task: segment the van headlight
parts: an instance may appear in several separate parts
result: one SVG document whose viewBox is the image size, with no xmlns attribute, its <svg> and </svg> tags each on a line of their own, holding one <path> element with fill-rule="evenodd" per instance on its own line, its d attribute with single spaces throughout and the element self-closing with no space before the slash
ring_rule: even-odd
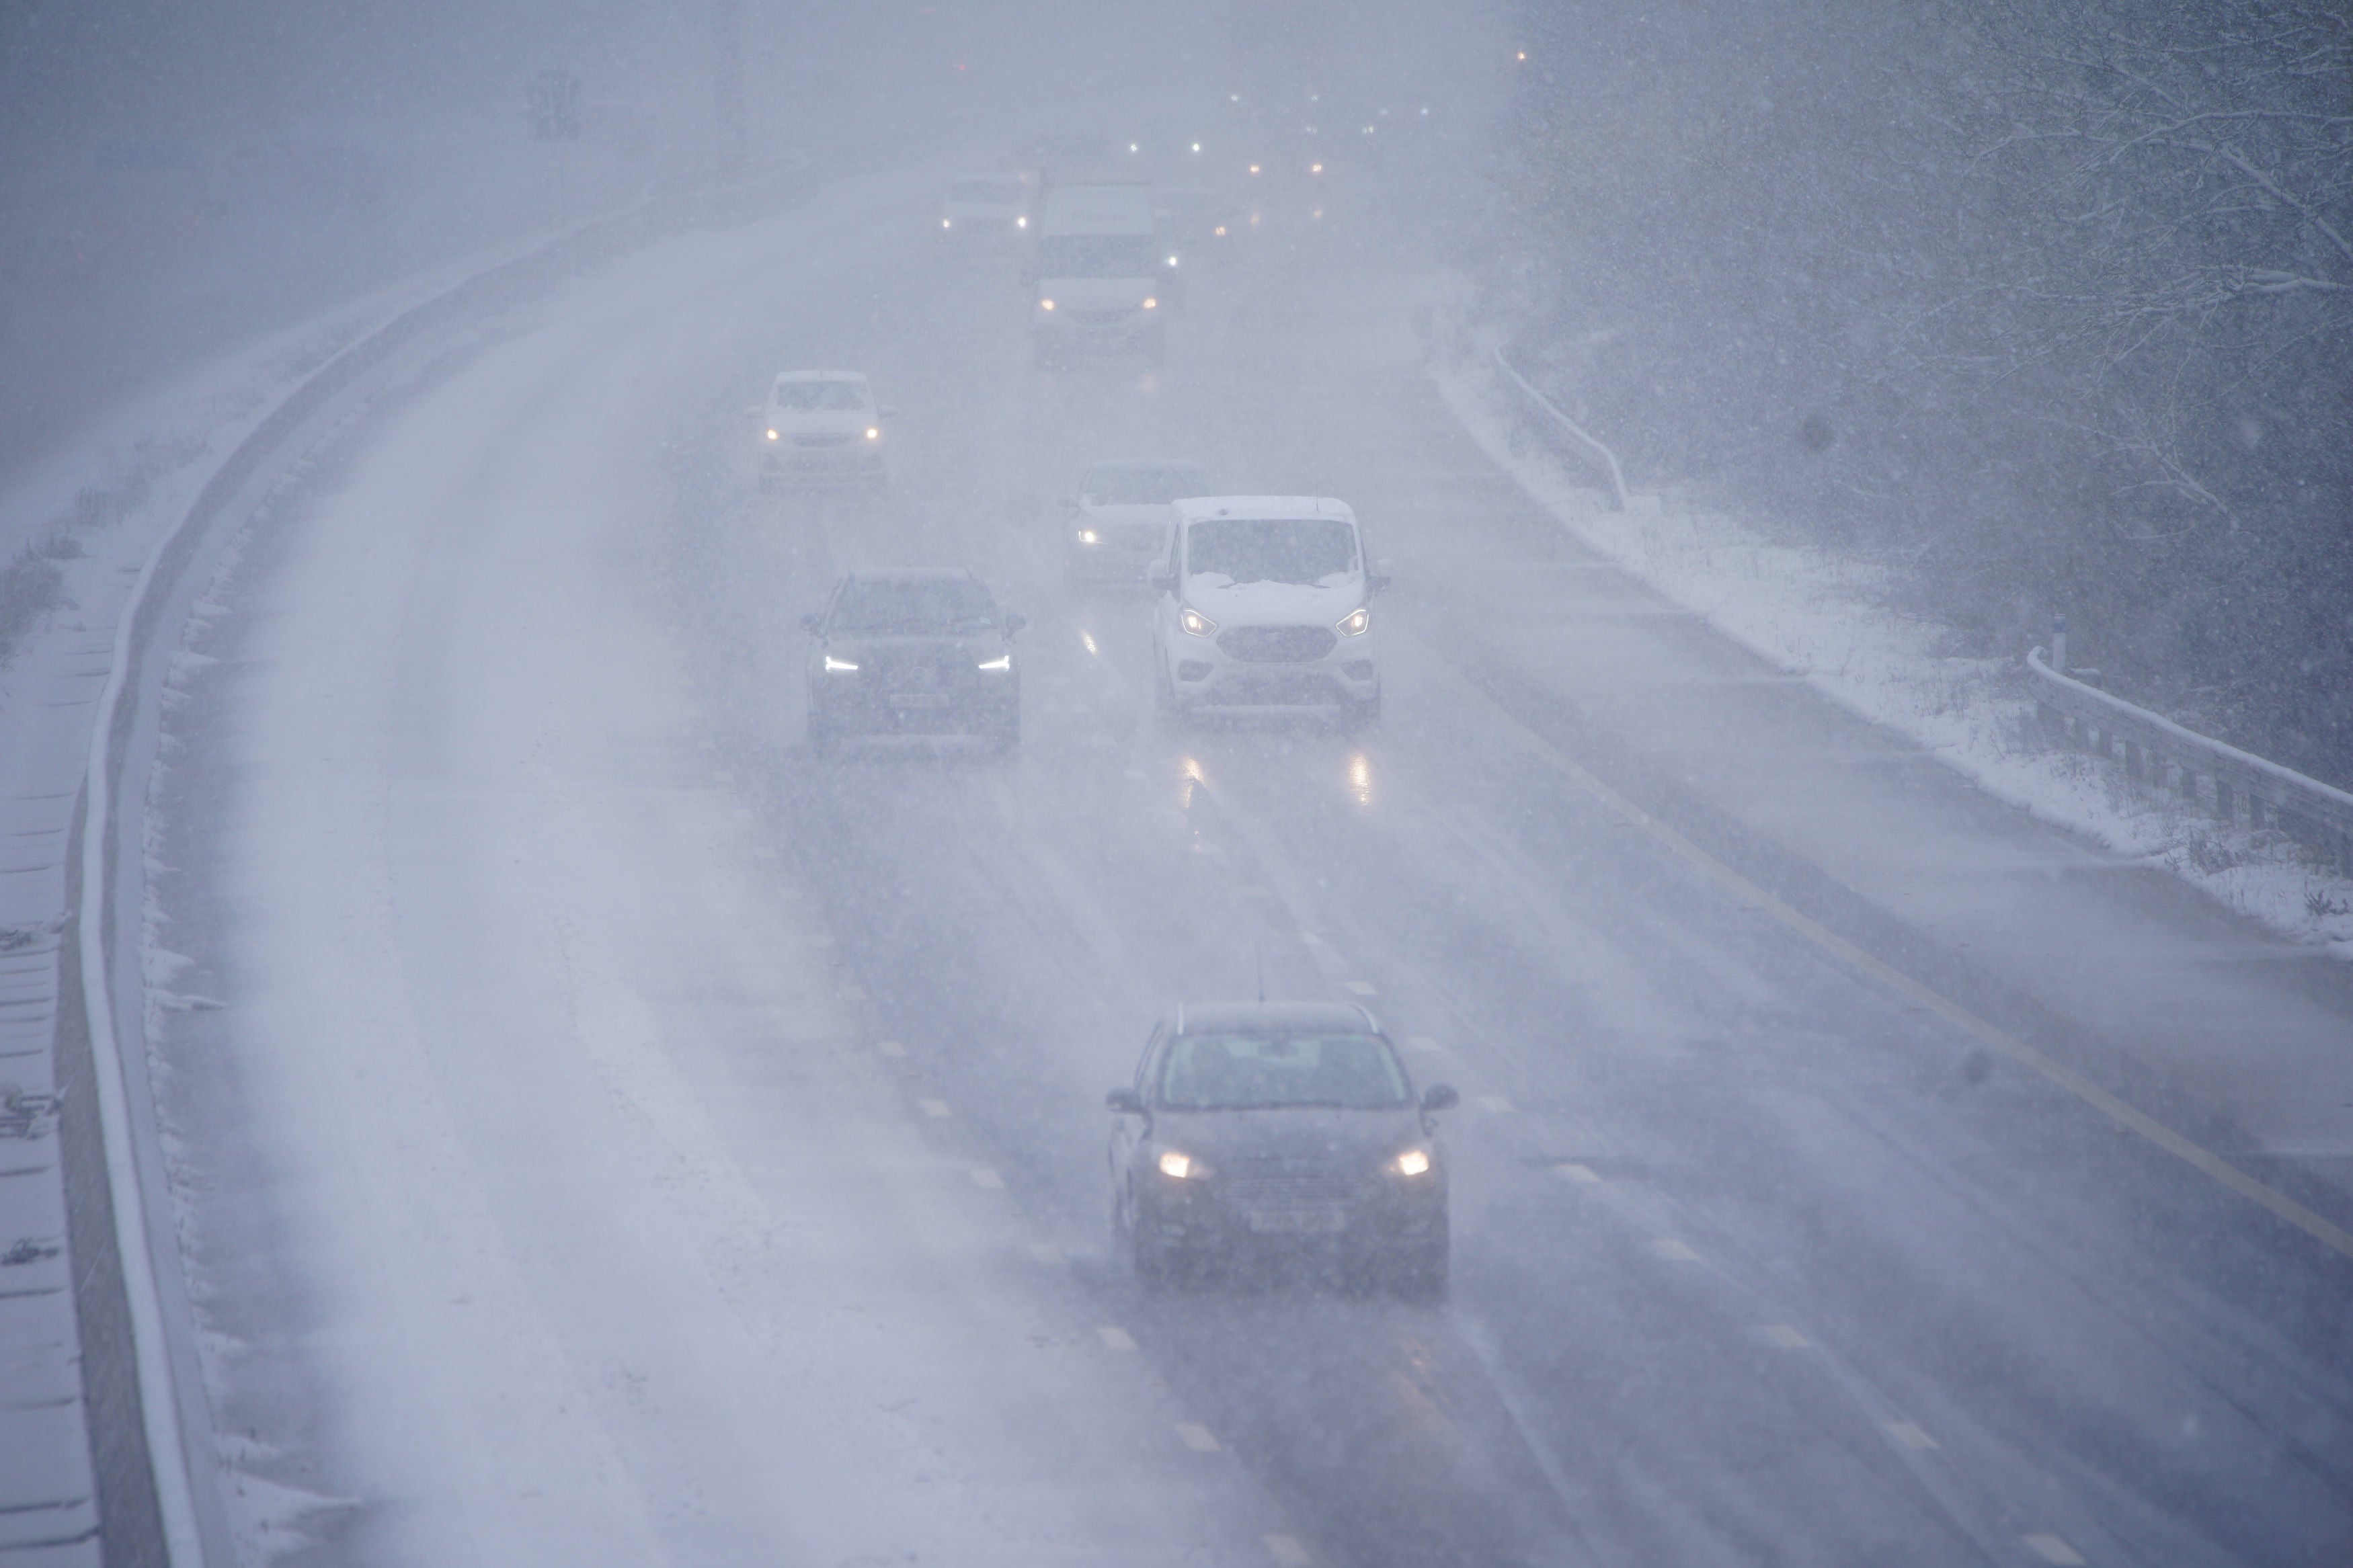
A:
<svg viewBox="0 0 2353 1568">
<path fill-rule="evenodd" d="M 1162 1174 L 1178 1181 L 1205 1179 L 1213 1173 L 1211 1168 L 1204 1162 L 1175 1150 L 1166 1150 L 1159 1155 L 1156 1163 Z"/>
<path fill-rule="evenodd" d="M 765 431 L 765 438 L 770 441 L 779 440 L 779 432 L 776 429 L 770 428 Z"/>
<path fill-rule="evenodd" d="M 1409 1178 L 1419 1177 L 1428 1174 L 1433 1166 L 1430 1150 L 1425 1147 L 1417 1146 L 1404 1151 L 1389 1162 L 1388 1169 L 1394 1174 Z"/>
<path fill-rule="evenodd" d="M 1342 637 L 1354 637 L 1362 635 L 1369 629 L 1369 607 L 1360 606 L 1336 623 L 1336 629 Z"/>
<path fill-rule="evenodd" d="M 1180 609 L 1178 616 L 1180 627 L 1188 635 L 1204 637 L 1213 635 L 1217 629 L 1216 623 L 1189 605 Z"/>
</svg>

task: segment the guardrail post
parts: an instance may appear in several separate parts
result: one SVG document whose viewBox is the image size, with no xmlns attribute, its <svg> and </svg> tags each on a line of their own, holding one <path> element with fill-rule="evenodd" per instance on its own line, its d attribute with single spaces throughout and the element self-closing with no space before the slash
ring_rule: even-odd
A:
<svg viewBox="0 0 2353 1568">
<path fill-rule="evenodd" d="M 2068 673 L 2069 668 L 2067 655 L 2067 618 L 2063 614 L 2053 616 L 2049 668 L 2063 676 Z"/>
</svg>

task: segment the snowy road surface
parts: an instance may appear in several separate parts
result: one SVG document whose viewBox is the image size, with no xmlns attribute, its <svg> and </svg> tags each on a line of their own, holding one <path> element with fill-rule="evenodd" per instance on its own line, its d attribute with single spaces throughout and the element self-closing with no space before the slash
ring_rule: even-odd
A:
<svg viewBox="0 0 2353 1568">
<path fill-rule="evenodd" d="M 1029 368 L 1013 263 L 932 246 L 933 171 L 839 187 L 788 219 L 671 243 L 568 286 L 385 407 L 294 517 L 251 538 L 197 629 L 155 796 L 153 936 L 183 988 L 225 1004 L 163 1017 L 163 1108 L 234 1508 L 249 1558 L 394 1564 L 2343 1563 L 2353 1545 L 2352 1264 L 1767 918 L 1578 784 L 1586 766 L 1798 908 L 2126 1092 L 2163 1077 L 2171 1120 L 2345 1224 L 2343 1072 L 2319 1095 L 2234 1072 L 2216 1007 L 2305 1072 L 2353 1033 L 2344 967 L 2306 965 L 2002 810 L 1588 560 L 1455 431 L 1413 360 L 1406 292 L 1327 253 L 1202 276 L 1160 373 Z M 1291 1284 L 1140 1296 L 1108 1247 L 1102 1102 L 1168 1002 L 1248 991 L 1261 963 L 1273 994 L 1366 999 L 1430 1080 L 1455 1083 L 1457 1288 L 1440 1309 Z M 1341 495 L 1395 562 L 1383 732 L 1167 731 L 1151 719 L 1143 605 L 1063 595 L 1053 498 L 1094 457 L 1196 456 L 1235 489 Z M 800 747 L 800 616 L 850 564 L 969 563 L 1026 615 L 1026 749 L 1004 763 L 928 744 L 814 760 Z M 792 364 L 863 368 L 898 413 L 889 498 L 761 496 L 745 480 L 740 410 L 765 374 Z M 2158 947 L 2176 998 L 2153 1020 L 2130 989 Z M 2038 881 L 2066 888 L 2063 927 L 2010 904 Z M 2035 963 L 1971 931 L 2033 929 Z M 1930 929 L 1921 889 L 1965 891 Z"/>
</svg>

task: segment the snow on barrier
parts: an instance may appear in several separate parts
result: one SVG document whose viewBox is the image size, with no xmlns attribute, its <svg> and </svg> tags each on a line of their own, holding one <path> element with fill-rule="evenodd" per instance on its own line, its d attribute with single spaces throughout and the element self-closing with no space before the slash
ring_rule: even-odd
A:
<svg viewBox="0 0 2353 1568">
<path fill-rule="evenodd" d="M 2052 668 L 2040 646 L 2027 655 L 2029 668 L 2039 679 L 2036 693 L 2038 720 L 2052 742 L 2121 762 L 2127 774 L 2207 807 L 2224 823 L 2274 827 L 2305 847 L 2320 865 L 2340 875 L 2353 875 L 2353 795 L 2191 731 Z"/>
<path fill-rule="evenodd" d="M 1628 494 L 1620 462 L 1611 449 L 1576 423 L 1528 381 L 1510 363 L 1499 345 L 1491 351 L 1496 366 L 1534 408 L 1545 416 L 1545 423 L 1567 436 L 1577 455 L 1599 467 L 1607 478 L 1613 510 L 1628 510 Z"/>
<path fill-rule="evenodd" d="M 303 379 L 221 462 L 185 512 L 154 546 L 118 623 L 113 661 L 88 750 L 87 805 L 74 847 L 79 902 L 77 952 L 81 1021 L 94 1075 L 105 1192 L 67 1193 L 69 1205 L 110 1210 L 135 1373 L 136 1427 L 118 1447 L 142 1455 L 154 1489 L 150 1517 L 100 1521 L 106 1558 L 197 1568 L 233 1561 L 210 1472 L 197 1464 L 210 1434 L 190 1326 L 174 1316 L 185 1303 L 177 1279 L 165 1170 L 149 1104 L 135 1001 L 142 980 L 139 963 L 118 959 L 121 945 L 135 937 L 135 879 L 139 874 L 137 800 L 125 787 L 126 758 L 142 713 L 153 710 L 165 663 L 153 656 L 175 611 L 184 613 L 196 566 L 219 542 L 216 521 L 242 511 L 275 465 L 287 467 L 289 450 L 325 438 L 315 428 L 335 402 L 401 350 L 536 296 L 596 264 L 689 228 L 744 222 L 779 209 L 817 188 L 820 177 L 806 160 L 795 158 L 718 182 L 685 181 L 654 191 L 635 206 L 580 226 L 477 272 L 386 321 Z M 870 172 L 921 154 L 968 131 L 956 125 L 875 141 L 832 159 L 828 175 Z M 158 1539 L 124 1540 L 106 1529 L 110 1523 Z M 109 1417 L 92 1405 L 93 1423 Z"/>
</svg>

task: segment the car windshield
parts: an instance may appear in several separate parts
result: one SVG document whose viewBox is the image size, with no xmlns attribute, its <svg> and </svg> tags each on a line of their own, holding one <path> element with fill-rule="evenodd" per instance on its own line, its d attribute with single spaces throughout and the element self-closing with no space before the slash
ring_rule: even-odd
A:
<svg viewBox="0 0 2353 1568">
<path fill-rule="evenodd" d="M 1158 1091 L 1159 1106 L 1171 1110 L 1211 1110 L 1317 1107 L 1359 1110 L 1399 1109 L 1409 1103 L 1405 1076 L 1387 1041 L 1371 1034 L 1309 1034 L 1274 1035 L 1222 1034 L 1178 1037 L 1166 1056 Z"/>
<path fill-rule="evenodd" d="M 1207 493 L 1207 480 L 1200 469 L 1166 468 L 1102 468 L 1087 472 L 1080 492 L 1088 500 L 1098 505 L 1159 504 Z"/>
<path fill-rule="evenodd" d="M 984 180 L 958 182 L 951 187 L 951 200 L 962 202 L 1012 205 L 1019 202 L 1022 189 L 1018 184 Z"/>
<path fill-rule="evenodd" d="M 1310 585 L 1324 584 L 1355 570 L 1357 559 L 1355 529 L 1347 522 L 1331 519 L 1281 520 L 1220 519 L 1192 523 L 1187 531 L 1187 563 L 1191 575 L 1221 577 L 1233 584 L 1269 582 Z"/>
<path fill-rule="evenodd" d="M 967 578 L 921 578 L 913 579 L 857 579 L 843 588 L 829 625 L 836 631 L 912 634 L 965 633 L 992 629 L 997 624 L 997 608 L 985 585 Z"/>
<path fill-rule="evenodd" d="M 780 380 L 775 385 L 772 401 L 779 408 L 795 411 L 850 411 L 867 407 L 867 394 L 862 384 L 850 381 Z"/>
<path fill-rule="evenodd" d="M 1131 278 L 1155 275 L 1158 268 L 1156 247 L 1148 236 L 1054 236 L 1041 240 L 1039 268 L 1040 276 L 1055 278 Z"/>
</svg>

